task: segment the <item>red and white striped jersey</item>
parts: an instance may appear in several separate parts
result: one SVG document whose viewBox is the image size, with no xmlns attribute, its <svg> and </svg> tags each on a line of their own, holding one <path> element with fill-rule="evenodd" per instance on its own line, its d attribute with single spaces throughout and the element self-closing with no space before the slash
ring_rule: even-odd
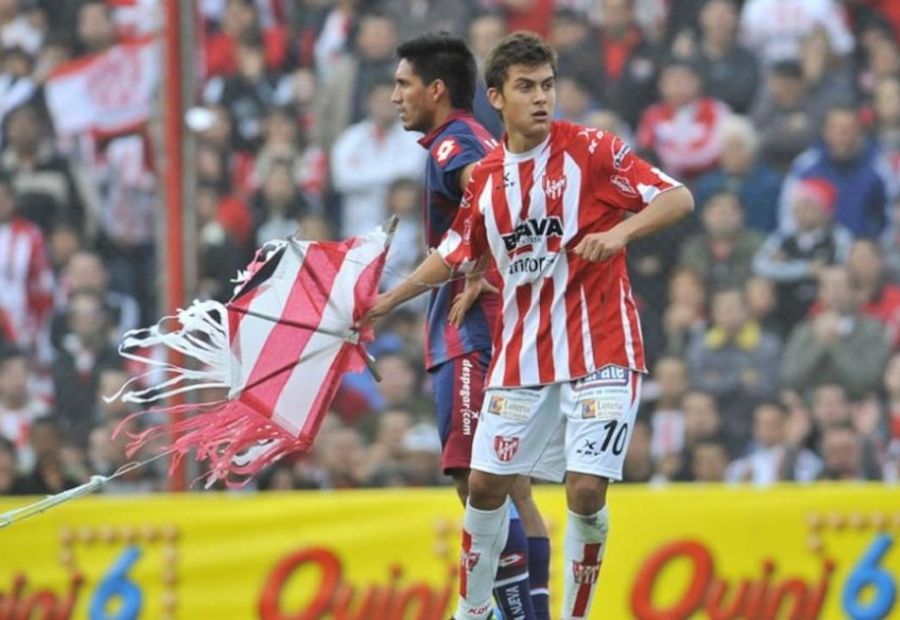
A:
<svg viewBox="0 0 900 620">
<path fill-rule="evenodd" d="M 629 146 L 611 134 L 561 121 L 554 123 L 546 141 L 526 153 L 512 153 L 500 146 L 484 158 L 474 170 L 457 217 L 437 250 L 453 270 L 469 271 L 485 250 L 491 253 L 502 281 L 502 314 L 494 329 L 492 362 L 488 372 L 488 387 L 533 386 L 573 380 L 611 363 L 646 373 L 641 330 L 627 272 L 625 250 L 602 263 L 588 262 L 570 252 L 586 234 L 608 230 L 623 220 L 627 213 L 640 211 L 662 192 L 680 184 L 631 153 Z"/>
<path fill-rule="evenodd" d="M 39 342 L 43 330 L 47 329 L 53 298 L 53 278 L 42 232 L 34 225 L 21 217 L 15 217 L 8 222 L 0 225 L 0 307 L 4 310 L 17 345 L 29 350 Z"/>
</svg>

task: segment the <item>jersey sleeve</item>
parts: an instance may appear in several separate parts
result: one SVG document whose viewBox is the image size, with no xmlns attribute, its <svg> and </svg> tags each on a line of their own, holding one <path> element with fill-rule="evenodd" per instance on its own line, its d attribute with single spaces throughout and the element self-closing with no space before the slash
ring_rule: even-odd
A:
<svg viewBox="0 0 900 620">
<path fill-rule="evenodd" d="M 629 145 L 615 135 L 597 131 L 587 146 L 590 161 L 592 192 L 594 199 L 609 206 L 633 212 L 638 212 L 648 205 L 659 194 L 682 184 L 634 154 Z"/>
<path fill-rule="evenodd" d="M 464 193 L 452 225 L 447 231 L 438 247 L 437 251 L 448 266 L 455 271 L 471 272 L 480 258 L 487 248 L 486 234 L 483 214 L 477 203 L 477 198 L 485 186 L 473 173 Z"/>
<path fill-rule="evenodd" d="M 481 144 L 475 136 L 457 134 L 455 135 L 447 135 L 433 144 L 430 151 L 433 164 L 442 178 L 442 183 L 447 192 L 459 187 L 459 178 L 463 170 L 467 165 L 478 161 L 483 158 L 486 152 L 486 145 Z"/>
</svg>

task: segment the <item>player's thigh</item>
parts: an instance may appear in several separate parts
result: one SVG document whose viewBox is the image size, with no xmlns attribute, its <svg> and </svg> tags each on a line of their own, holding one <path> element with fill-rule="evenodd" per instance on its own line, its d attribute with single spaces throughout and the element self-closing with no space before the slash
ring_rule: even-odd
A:
<svg viewBox="0 0 900 620">
<path fill-rule="evenodd" d="M 468 469 L 471 457 L 471 448 L 478 422 L 478 413 L 482 405 L 484 393 L 484 383 L 489 357 L 487 353 L 482 351 L 475 351 L 448 361 L 431 370 L 432 388 L 436 406 L 439 432 L 443 446 L 441 464 L 445 473 Z"/>
<path fill-rule="evenodd" d="M 567 420 L 565 444 L 567 470 L 620 481 L 625 457 L 635 421 L 640 400 L 641 374 L 627 369 L 614 366 L 606 366 L 583 380 L 566 384 L 563 390 L 563 405 Z"/>
<path fill-rule="evenodd" d="M 564 421 L 560 413 L 560 385 L 551 385 L 535 388 L 495 388 L 486 391 L 473 446 L 471 468 L 497 475 L 509 475 L 518 474 L 556 481 L 561 481 L 565 470 L 564 441 Z"/>
</svg>

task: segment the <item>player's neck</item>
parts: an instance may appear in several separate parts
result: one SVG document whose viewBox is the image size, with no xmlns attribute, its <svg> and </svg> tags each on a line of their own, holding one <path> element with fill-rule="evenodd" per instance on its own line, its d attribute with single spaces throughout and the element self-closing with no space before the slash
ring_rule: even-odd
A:
<svg viewBox="0 0 900 620">
<path fill-rule="evenodd" d="M 525 153 L 533 149 L 545 141 L 550 131 L 528 135 L 512 131 L 507 134 L 506 143 L 506 147 L 509 152 L 517 154 L 521 153 Z"/>
<path fill-rule="evenodd" d="M 425 133 L 429 133 L 440 127 L 446 123 L 454 112 L 458 111 L 449 105 L 440 107 L 434 114 L 432 125 Z"/>
</svg>

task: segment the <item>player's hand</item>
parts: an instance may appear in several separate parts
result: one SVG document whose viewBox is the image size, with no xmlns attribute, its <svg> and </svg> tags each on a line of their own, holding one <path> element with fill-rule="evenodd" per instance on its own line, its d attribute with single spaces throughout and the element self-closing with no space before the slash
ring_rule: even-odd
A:
<svg viewBox="0 0 900 620">
<path fill-rule="evenodd" d="M 608 231 L 594 233 L 586 235 L 572 251 L 577 255 L 586 260 L 595 262 L 606 260 L 613 256 L 624 248 L 627 242 L 626 236 L 614 228 Z"/>
<path fill-rule="evenodd" d="M 390 297 L 386 294 L 381 294 L 377 296 L 375 303 L 364 316 L 361 322 L 362 326 L 370 325 L 379 319 L 383 317 L 392 311 L 395 305 Z"/>
<path fill-rule="evenodd" d="M 460 328 L 465 315 L 478 298 L 483 294 L 488 293 L 498 293 L 497 288 L 490 284 L 487 280 L 481 277 L 471 279 L 467 278 L 464 290 L 455 297 L 452 303 L 450 311 L 448 315 L 448 322 L 456 328 Z"/>
</svg>

